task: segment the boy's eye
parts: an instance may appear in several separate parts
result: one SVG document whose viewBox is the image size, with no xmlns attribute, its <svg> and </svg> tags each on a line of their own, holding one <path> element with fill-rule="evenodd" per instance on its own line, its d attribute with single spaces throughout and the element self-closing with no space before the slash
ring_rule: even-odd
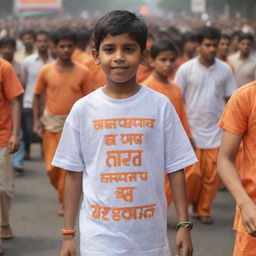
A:
<svg viewBox="0 0 256 256">
<path fill-rule="evenodd" d="M 132 47 L 125 47 L 125 51 L 129 53 L 134 52 L 135 49 Z"/>
<path fill-rule="evenodd" d="M 111 47 L 107 47 L 102 50 L 108 53 L 113 51 L 113 48 Z"/>
</svg>

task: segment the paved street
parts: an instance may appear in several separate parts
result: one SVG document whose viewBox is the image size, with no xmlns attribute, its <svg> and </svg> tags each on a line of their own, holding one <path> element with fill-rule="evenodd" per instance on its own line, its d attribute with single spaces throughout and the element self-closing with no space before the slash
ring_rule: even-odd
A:
<svg viewBox="0 0 256 256">
<path fill-rule="evenodd" d="M 15 239 L 7 241 L 3 241 L 3 246 L 6 251 L 5 256 L 57 256 L 61 241 L 60 231 L 62 227 L 63 218 L 59 217 L 57 213 L 59 206 L 56 198 L 56 194 L 49 182 L 44 170 L 44 166 L 40 154 L 39 145 L 33 145 L 32 160 L 25 163 L 25 171 L 23 175 L 15 175 L 15 182 L 16 190 L 11 215 L 11 221 L 13 229 L 15 235 Z M 194 256 L 231 256 L 234 234 L 231 228 L 234 209 L 234 204 L 228 192 L 220 192 L 217 197 L 214 203 L 214 208 L 215 224 L 208 226 L 195 222 L 193 233 L 194 251 Z M 173 240 L 175 232 L 174 228 L 176 221 L 173 207 L 171 207 L 168 218 L 168 233 L 171 244 L 173 248 Z"/>
</svg>

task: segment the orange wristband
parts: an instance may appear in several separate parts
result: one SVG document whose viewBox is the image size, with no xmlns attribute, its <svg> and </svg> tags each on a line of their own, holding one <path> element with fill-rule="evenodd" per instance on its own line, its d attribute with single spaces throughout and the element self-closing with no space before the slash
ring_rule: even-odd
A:
<svg viewBox="0 0 256 256">
<path fill-rule="evenodd" d="M 75 235 L 76 231 L 77 230 L 72 230 L 62 229 L 62 234 L 65 235 Z"/>
</svg>

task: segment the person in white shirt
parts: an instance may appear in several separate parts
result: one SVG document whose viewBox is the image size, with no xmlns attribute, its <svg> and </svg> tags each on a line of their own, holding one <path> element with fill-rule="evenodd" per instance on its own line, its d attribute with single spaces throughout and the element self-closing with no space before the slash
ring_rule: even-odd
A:
<svg viewBox="0 0 256 256">
<path fill-rule="evenodd" d="M 253 55 L 252 51 L 254 39 L 253 35 L 248 33 L 246 34 L 242 33 L 241 35 L 240 33 L 238 48 L 239 49 L 237 53 L 229 57 L 230 62 L 232 63 L 234 67 L 235 75 L 237 86 L 238 88 L 242 86 L 255 80 L 256 80 L 256 60 L 255 55 Z"/>
<path fill-rule="evenodd" d="M 26 58 L 22 64 L 21 81 L 25 88 L 25 91 L 23 100 L 22 119 L 22 124 L 25 146 L 25 159 L 29 160 L 30 156 L 30 145 L 32 140 L 33 130 L 33 118 L 32 107 L 33 103 L 34 91 L 35 82 L 40 70 L 44 65 L 53 61 L 54 59 L 50 56 L 49 51 L 49 35 L 47 31 L 42 30 L 36 33 L 36 37 L 35 46 L 38 52 Z"/>
<path fill-rule="evenodd" d="M 204 27 L 198 32 L 199 48 L 199 56 L 181 65 L 176 74 L 174 81 L 181 87 L 185 103 L 193 140 L 196 146 L 196 152 L 199 162 L 186 170 L 186 175 L 189 200 L 193 205 L 193 211 L 199 221 L 205 224 L 213 224 L 211 208 L 211 204 L 215 196 L 219 186 L 219 179 L 217 173 L 216 166 L 217 156 L 219 149 L 221 138 L 221 131 L 218 127 L 218 122 L 222 112 L 228 99 L 236 88 L 235 80 L 231 69 L 228 64 L 216 58 L 218 46 L 221 34 L 218 29 L 211 27 Z"/>
<path fill-rule="evenodd" d="M 80 212 L 80 256 L 171 256 L 167 236 L 167 207 L 164 186 L 165 169 L 170 179 L 178 216 L 180 222 L 177 226 L 176 256 L 182 247 L 184 256 L 192 256 L 192 245 L 189 232 L 191 225 L 188 219 L 185 183 L 183 168 L 195 162 L 196 158 L 191 145 L 174 108 L 167 97 L 152 90 L 136 83 L 136 73 L 140 64 L 146 57 L 147 28 L 145 23 L 134 14 L 127 11 L 112 11 L 98 21 L 95 28 L 95 48 L 93 52 L 96 63 L 100 64 L 106 75 L 107 82 L 105 86 L 100 88 L 76 102 L 67 118 L 60 142 L 53 161 L 54 165 L 68 170 L 65 187 L 65 192 L 63 242 L 61 256 L 76 255 L 74 235 L 75 222 L 81 194 L 83 189 L 83 201 Z"/>
</svg>

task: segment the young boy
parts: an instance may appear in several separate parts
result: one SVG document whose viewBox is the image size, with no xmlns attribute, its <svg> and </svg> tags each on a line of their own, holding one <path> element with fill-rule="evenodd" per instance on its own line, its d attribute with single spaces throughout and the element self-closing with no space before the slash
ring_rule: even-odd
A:
<svg viewBox="0 0 256 256">
<path fill-rule="evenodd" d="M 153 69 L 153 73 L 143 82 L 143 84 L 154 90 L 167 96 L 172 103 L 189 138 L 192 140 L 192 136 L 190 130 L 183 100 L 182 95 L 180 88 L 169 79 L 170 74 L 174 71 L 176 59 L 178 54 L 177 50 L 171 41 L 167 40 L 161 40 L 154 42 L 150 50 L 150 65 Z M 165 186 L 168 206 L 172 202 L 170 191 L 170 186 L 167 178 L 165 181 Z"/>
<path fill-rule="evenodd" d="M 255 142 L 256 140 L 256 82 L 255 81 L 242 87 L 236 91 L 229 101 L 219 123 L 219 126 L 224 129 L 218 160 L 218 172 L 224 183 L 235 199 L 237 204 L 237 209 L 234 224 L 234 228 L 237 232 L 233 256 L 247 256 L 256 255 L 256 180 L 255 176 L 256 164 L 256 158 L 255 156 L 256 146 Z M 237 169 L 235 163 L 236 156 L 241 142 L 243 143 L 243 149 L 241 153 L 241 165 L 239 171 Z"/>
<path fill-rule="evenodd" d="M 91 92 L 89 75 L 89 71 L 80 65 L 73 62 L 71 58 L 76 42 L 76 33 L 71 29 L 63 27 L 59 29 L 54 33 L 53 37 L 55 45 L 55 49 L 57 56 L 57 60 L 50 63 L 41 68 L 35 84 L 35 93 L 33 106 L 34 122 L 34 132 L 43 137 L 43 145 L 46 168 L 50 181 L 54 187 L 58 192 L 58 196 L 61 207 L 59 215 L 63 216 L 64 187 L 66 171 L 51 165 L 52 160 L 55 153 L 64 124 L 64 121 L 71 109 L 74 103 L 85 95 Z M 41 105 L 40 100 L 45 93 L 45 106 L 42 116 L 40 111 Z"/>
<path fill-rule="evenodd" d="M 74 236 L 75 221 L 82 189 L 84 197 L 80 213 L 80 248 L 82 256 L 122 256 L 149 256 L 158 255 L 165 256 L 170 255 L 168 243 L 166 218 L 167 210 L 164 189 L 164 169 L 170 174 L 170 179 L 179 222 L 176 244 L 176 255 L 180 254 L 178 249 L 183 248 L 183 255 L 192 255 L 192 246 L 189 232 L 191 224 L 188 220 L 185 186 L 183 168 L 196 161 L 195 155 L 188 139 L 172 105 L 166 97 L 136 83 L 136 72 L 139 65 L 143 60 L 147 37 L 147 28 L 144 22 L 135 15 L 127 11 L 112 11 L 98 21 L 95 28 L 95 48 L 93 52 L 96 63 L 101 66 L 106 75 L 107 81 L 106 85 L 80 100 L 76 103 L 66 121 L 61 139 L 52 164 L 68 170 L 65 188 L 65 223 L 62 231 L 64 238 L 61 256 L 76 255 Z"/>
</svg>

